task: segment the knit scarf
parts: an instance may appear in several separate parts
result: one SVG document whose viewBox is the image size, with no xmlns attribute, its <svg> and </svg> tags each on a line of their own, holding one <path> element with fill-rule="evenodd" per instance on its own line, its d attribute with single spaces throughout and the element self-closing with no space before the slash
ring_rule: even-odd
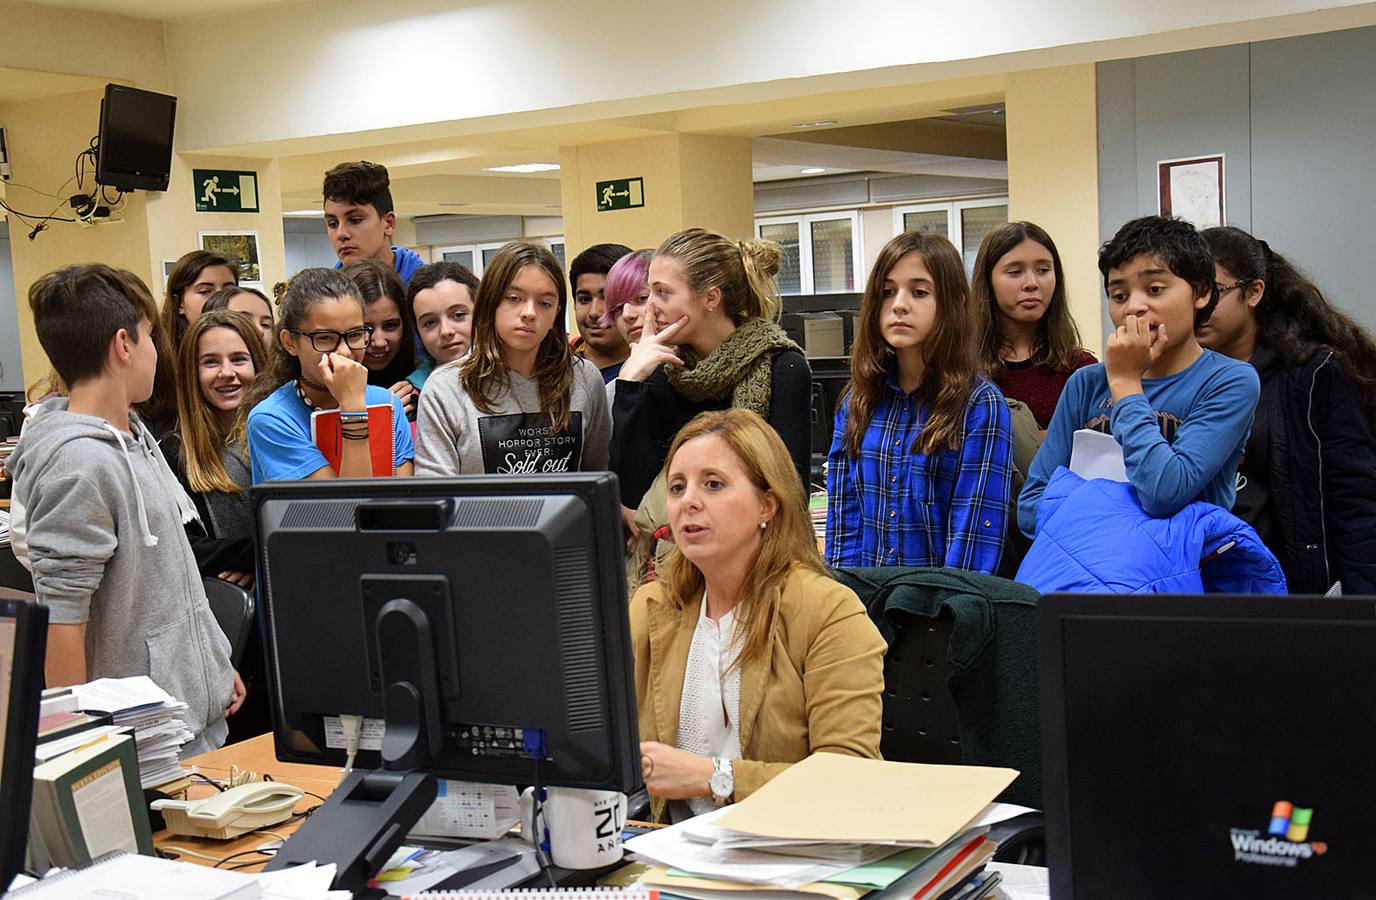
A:
<svg viewBox="0 0 1376 900">
<path fill-rule="evenodd" d="M 704 403 L 730 396 L 732 406 L 748 409 L 768 418 L 771 400 L 771 360 L 776 352 L 787 350 L 803 351 L 775 322 L 761 318 L 751 318 L 740 324 L 728 338 L 703 360 L 689 347 L 685 346 L 679 349 L 685 364 L 682 368 L 669 368 L 668 375 L 669 384 L 684 398 L 695 403 Z"/>
</svg>

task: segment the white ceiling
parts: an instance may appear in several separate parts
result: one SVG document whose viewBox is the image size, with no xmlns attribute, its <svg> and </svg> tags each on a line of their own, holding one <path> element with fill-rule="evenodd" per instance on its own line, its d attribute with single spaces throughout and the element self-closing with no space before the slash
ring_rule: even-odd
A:
<svg viewBox="0 0 1376 900">
<path fill-rule="evenodd" d="M 300 0 L 29 0 L 40 5 L 88 10 L 96 12 L 162 21 L 279 5 Z"/>
<path fill-rule="evenodd" d="M 808 167 L 825 167 L 828 174 L 862 171 L 1001 179 L 1007 179 L 1007 161 L 913 152 L 906 152 L 772 138 L 755 138 L 752 142 L 753 177 L 756 182 L 801 177 L 800 169 Z"/>
</svg>

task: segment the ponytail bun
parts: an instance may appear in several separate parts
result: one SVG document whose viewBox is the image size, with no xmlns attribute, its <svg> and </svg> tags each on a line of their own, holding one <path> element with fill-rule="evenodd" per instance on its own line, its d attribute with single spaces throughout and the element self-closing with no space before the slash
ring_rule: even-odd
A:
<svg viewBox="0 0 1376 900">
<path fill-rule="evenodd" d="M 753 315 L 776 321 L 782 312 L 782 301 L 778 294 L 775 278 L 782 268 L 782 249 L 778 243 L 769 240 L 753 239 L 739 243 L 747 283 L 756 308 L 750 311 Z"/>
<path fill-rule="evenodd" d="M 772 240 L 751 239 L 740 243 L 742 259 L 748 271 L 752 268 L 765 278 L 774 278 L 781 271 L 783 259 L 781 246 Z"/>
</svg>

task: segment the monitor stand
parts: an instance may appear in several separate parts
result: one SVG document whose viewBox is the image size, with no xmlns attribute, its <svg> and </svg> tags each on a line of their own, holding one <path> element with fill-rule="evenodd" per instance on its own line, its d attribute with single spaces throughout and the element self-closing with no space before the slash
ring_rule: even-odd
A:
<svg viewBox="0 0 1376 900">
<path fill-rule="evenodd" d="M 402 843 L 437 797 L 437 779 L 423 770 L 439 746 L 441 737 L 436 649 L 429 616 L 421 606 L 407 598 L 394 598 L 382 606 L 375 620 L 385 694 L 385 728 L 382 748 L 383 770 L 350 772 L 322 806 L 283 844 L 264 871 L 272 871 L 309 863 L 337 865 L 332 887 L 365 896 L 368 882 Z"/>
<path fill-rule="evenodd" d="M 332 887 L 360 894 L 433 802 L 437 793 L 436 779 L 427 772 L 353 771 L 277 852 L 264 871 L 277 870 L 300 864 L 335 862 L 337 868 Z"/>
</svg>

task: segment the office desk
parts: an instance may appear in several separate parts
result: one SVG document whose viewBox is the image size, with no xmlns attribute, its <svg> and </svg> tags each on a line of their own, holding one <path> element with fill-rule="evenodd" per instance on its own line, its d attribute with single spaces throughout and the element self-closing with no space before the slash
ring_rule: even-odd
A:
<svg viewBox="0 0 1376 900">
<path fill-rule="evenodd" d="M 273 780 L 287 783 L 327 799 L 343 778 L 343 771 L 333 767 L 281 762 L 276 759 L 272 734 L 268 733 L 184 760 L 185 765 L 195 765 L 202 774 L 217 780 L 228 778 L 231 766 L 236 765 L 241 769 L 271 775 Z M 170 847 L 182 847 L 218 860 L 254 849 L 275 838 L 262 832 L 244 835 L 229 841 L 219 841 L 174 834 L 164 830 L 154 833 L 154 845 L 160 850 Z M 621 866 L 617 863 L 601 869 L 573 871 L 554 866 L 549 871 L 560 886 L 578 887 L 595 885 L 596 879 Z M 243 856 L 229 864 L 251 863 L 243 871 L 259 871 L 271 858 L 258 856 Z M 266 830 L 288 837 L 302 825 L 303 819 L 268 827 Z M 191 787 L 189 796 L 194 799 L 214 795 L 215 788 L 202 783 Z M 322 800 L 305 794 L 294 808 L 298 813 L 321 804 Z M 214 865 L 214 861 L 181 854 L 178 861 L 208 866 Z M 531 885 L 543 883 L 538 875 L 527 882 Z"/>
<path fill-rule="evenodd" d="M 328 797 L 343 777 L 342 771 L 332 767 L 280 762 L 276 760 L 272 734 L 268 733 L 193 757 L 184 763 L 196 765 L 200 772 L 210 778 L 219 780 L 228 778 L 231 766 L 236 765 L 241 769 L 271 775 L 273 780 L 290 784 L 323 797 Z M 274 838 L 263 833 L 249 834 L 227 841 L 219 841 L 174 834 L 164 830 L 154 834 L 154 845 L 160 849 L 170 846 L 178 846 L 218 859 L 253 849 Z M 298 828 L 304 819 L 268 827 L 268 831 L 288 836 Z M 189 798 L 197 799 L 215 794 L 215 788 L 201 782 L 190 789 Z M 307 795 L 302 796 L 295 809 L 299 813 L 319 804 L 323 801 Z M 182 854 L 179 860 L 201 865 L 213 865 L 211 861 Z M 262 859 L 260 864 L 249 867 L 248 871 L 257 871 L 269 858 L 244 856 L 235 863 Z"/>
</svg>

